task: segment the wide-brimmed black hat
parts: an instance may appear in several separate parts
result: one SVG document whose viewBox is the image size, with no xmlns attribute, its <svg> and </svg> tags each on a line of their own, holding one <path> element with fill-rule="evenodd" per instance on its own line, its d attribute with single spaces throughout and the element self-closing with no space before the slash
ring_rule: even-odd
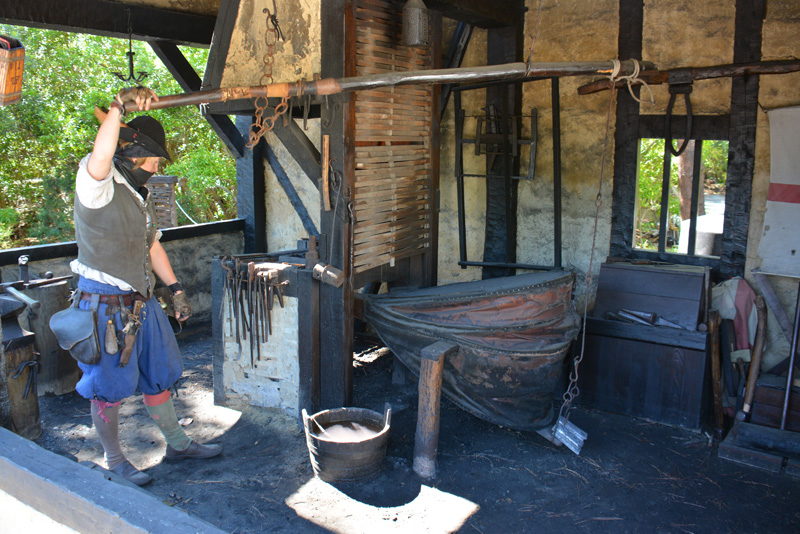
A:
<svg viewBox="0 0 800 534">
<path fill-rule="evenodd" d="M 133 119 L 120 129 L 119 135 L 122 140 L 130 142 L 144 149 L 154 156 L 163 157 L 171 161 L 170 156 L 166 148 L 165 139 L 165 132 L 163 126 L 155 119 L 146 115 L 141 115 Z"/>
</svg>

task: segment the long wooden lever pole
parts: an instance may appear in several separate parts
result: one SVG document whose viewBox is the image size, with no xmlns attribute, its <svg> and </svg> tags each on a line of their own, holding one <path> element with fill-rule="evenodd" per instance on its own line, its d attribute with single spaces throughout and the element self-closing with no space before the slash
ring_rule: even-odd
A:
<svg viewBox="0 0 800 534">
<path fill-rule="evenodd" d="M 716 65 L 704 67 L 685 67 L 667 70 L 644 70 L 638 74 L 639 81 L 633 83 L 637 85 L 642 82 L 652 85 L 669 83 L 671 78 L 681 77 L 692 81 L 735 76 L 770 74 L 782 74 L 800 71 L 800 60 L 775 60 L 750 63 Z M 585 95 L 609 89 L 614 85 L 619 88 L 627 82 L 621 80 L 614 83 L 608 79 L 601 79 L 582 86 L 578 88 L 578 94 Z"/>
<path fill-rule="evenodd" d="M 527 78 L 590 75 L 610 75 L 614 69 L 614 61 L 593 62 L 512 63 L 475 67 L 405 71 L 345 78 L 328 78 L 316 81 L 300 81 L 289 83 L 277 83 L 261 86 L 238 87 L 203 90 L 181 94 L 160 96 L 158 101 L 152 102 L 150 109 L 158 109 L 223 102 L 240 99 L 267 98 L 279 98 L 309 95 L 325 96 L 347 92 L 391 86 L 418 84 L 457 83 L 470 83 L 505 80 L 521 80 Z M 637 72 L 637 63 L 633 60 L 619 61 L 619 75 L 623 76 Z M 650 62 L 638 62 L 642 70 L 656 68 Z M 134 102 L 124 102 L 127 107 Z"/>
</svg>

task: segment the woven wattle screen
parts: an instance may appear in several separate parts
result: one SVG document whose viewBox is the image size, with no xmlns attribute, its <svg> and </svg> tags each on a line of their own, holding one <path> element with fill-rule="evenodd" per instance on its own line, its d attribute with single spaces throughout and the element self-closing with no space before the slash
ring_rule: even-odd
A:
<svg viewBox="0 0 800 534">
<path fill-rule="evenodd" d="M 430 145 L 431 139 L 432 87 L 423 85 L 410 85 L 355 92 L 355 178 L 353 192 L 353 269 L 356 273 L 422 253 L 430 246 L 432 201 Z M 356 75 L 365 75 L 432 68 L 430 49 L 411 48 L 402 44 L 402 1 L 384 0 L 356 0 Z"/>
</svg>

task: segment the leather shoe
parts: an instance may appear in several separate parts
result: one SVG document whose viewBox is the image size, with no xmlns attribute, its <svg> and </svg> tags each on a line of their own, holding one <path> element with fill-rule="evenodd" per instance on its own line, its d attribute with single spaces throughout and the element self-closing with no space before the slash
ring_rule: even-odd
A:
<svg viewBox="0 0 800 534">
<path fill-rule="evenodd" d="M 167 444 L 166 453 L 164 459 L 168 462 L 173 462 L 188 459 L 204 459 L 213 457 L 219 455 L 222 451 L 222 445 L 216 444 L 202 444 L 192 441 L 188 447 L 184 450 L 176 450 Z"/>
<path fill-rule="evenodd" d="M 150 475 L 135 468 L 130 462 L 126 460 L 114 467 L 109 469 L 116 474 L 121 476 L 130 482 L 138 486 L 142 486 L 147 484 L 153 480 Z"/>
</svg>

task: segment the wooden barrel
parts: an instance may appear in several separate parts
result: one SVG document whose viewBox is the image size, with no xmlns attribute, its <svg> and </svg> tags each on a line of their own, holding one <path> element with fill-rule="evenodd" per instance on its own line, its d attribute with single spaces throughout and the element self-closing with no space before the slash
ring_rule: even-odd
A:
<svg viewBox="0 0 800 534">
<path fill-rule="evenodd" d="M 391 409 L 387 403 L 383 415 L 372 410 L 348 407 L 323 411 L 310 416 L 303 409 L 303 419 L 307 444 L 314 475 L 327 482 L 357 480 L 373 476 L 379 472 L 386 454 L 390 428 Z M 340 432 L 342 428 L 346 429 L 344 435 Z"/>
<path fill-rule="evenodd" d="M 20 314 L 20 323 L 23 328 L 32 332 L 36 335 L 36 346 L 40 356 L 40 367 L 38 377 L 38 395 L 50 394 L 61 395 L 74 391 L 75 386 L 81 375 L 76 361 L 70 356 L 68 352 L 60 348 L 56 339 L 49 327 L 49 320 L 53 314 L 66 308 L 70 303 L 68 299 L 70 290 L 68 281 L 59 281 L 51 284 L 47 284 L 24 289 L 23 293 L 41 304 L 39 309 L 33 315 L 28 308 Z"/>
<path fill-rule="evenodd" d="M 37 356 L 34 350 L 34 335 L 28 332 L 9 340 L 4 339 L 2 344 L 3 350 L 0 354 L 0 425 L 4 426 L 23 437 L 34 440 L 40 437 L 42 432 L 39 416 L 39 406 L 37 393 L 36 376 Z"/>
</svg>

